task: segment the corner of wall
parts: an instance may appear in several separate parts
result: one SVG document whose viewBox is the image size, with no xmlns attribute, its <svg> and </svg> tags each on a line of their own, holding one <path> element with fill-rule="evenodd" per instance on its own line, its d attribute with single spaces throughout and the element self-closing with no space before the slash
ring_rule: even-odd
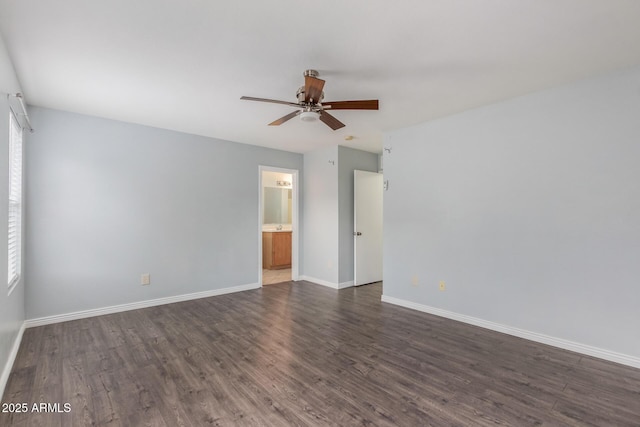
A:
<svg viewBox="0 0 640 427">
<path fill-rule="evenodd" d="M 0 373 L 0 397 L 3 392 L 19 347 L 24 329 L 25 312 L 24 295 L 25 284 L 23 273 L 22 278 L 9 295 L 5 284 L 0 291 L 0 366 L 4 369 Z M 14 70 L 12 62 L 3 40 L 0 35 L 0 92 L 4 92 L 0 95 L 0 176 L 5 178 L 0 182 L 0 224 L 6 224 L 0 228 L 0 240 L 7 241 L 8 201 L 8 161 L 9 129 L 9 101 L 6 95 L 20 92 L 19 82 Z M 0 276 L 7 278 L 7 249 L 6 244 L 0 247 Z"/>
</svg>

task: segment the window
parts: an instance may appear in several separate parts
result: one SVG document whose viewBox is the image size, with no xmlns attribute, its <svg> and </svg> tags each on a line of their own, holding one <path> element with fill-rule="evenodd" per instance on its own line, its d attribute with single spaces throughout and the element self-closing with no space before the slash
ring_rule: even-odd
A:
<svg viewBox="0 0 640 427">
<path fill-rule="evenodd" d="M 21 231 L 22 205 L 22 129 L 14 115 L 10 111 L 9 142 L 9 198 L 8 203 L 9 207 L 8 218 L 8 286 L 10 292 L 15 286 L 19 279 L 21 271 L 21 255 L 22 250 Z"/>
</svg>

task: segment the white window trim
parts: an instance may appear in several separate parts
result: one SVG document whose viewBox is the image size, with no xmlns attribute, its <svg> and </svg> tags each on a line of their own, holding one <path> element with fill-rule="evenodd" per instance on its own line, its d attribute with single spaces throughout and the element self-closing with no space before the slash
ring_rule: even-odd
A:
<svg viewBox="0 0 640 427">
<path fill-rule="evenodd" d="M 11 110 L 10 112 L 9 125 L 9 186 L 8 209 L 8 238 L 7 242 L 8 253 L 7 264 L 8 274 L 8 291 L 9 295 L 20 281 L 22 264 L 22 168 L 23 132 L 19 122 Z"/>
</svg>

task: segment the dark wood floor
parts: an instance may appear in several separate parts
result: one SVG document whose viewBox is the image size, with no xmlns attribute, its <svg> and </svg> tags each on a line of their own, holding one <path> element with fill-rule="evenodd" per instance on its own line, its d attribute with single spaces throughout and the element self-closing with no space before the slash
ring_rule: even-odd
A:
<svg viewBox="0 0 640 427">
<path fill-rule="evenodd" d="M 630 368 L 380 302 L 381 284 L 338 291 L 304 282 L 287 282 L 256 290 L 27 329 L 2 402 L 38 402 L 71 404 L 71 413 L 0 413 L 0 426 L 50 425 L 55 426 L 124 425 L 132 426 L 279 425 L 481 426 L 510 425 L 514 426 L 545 425 L 640 426 L 640 370 Z"/>
</svg>

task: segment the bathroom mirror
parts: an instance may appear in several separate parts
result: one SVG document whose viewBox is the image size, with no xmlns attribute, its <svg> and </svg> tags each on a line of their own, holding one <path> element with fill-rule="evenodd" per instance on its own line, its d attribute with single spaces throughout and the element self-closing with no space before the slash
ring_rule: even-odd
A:
<svg viewBox="0 0 640 427">
<path fill-rule="evenodd" d="M 291 224 L 292 212 L 292 190 L 286 188 L 264 187 L 264 196 L 263 203 L 264 207 L 263 224 Z"/>
</svg>

